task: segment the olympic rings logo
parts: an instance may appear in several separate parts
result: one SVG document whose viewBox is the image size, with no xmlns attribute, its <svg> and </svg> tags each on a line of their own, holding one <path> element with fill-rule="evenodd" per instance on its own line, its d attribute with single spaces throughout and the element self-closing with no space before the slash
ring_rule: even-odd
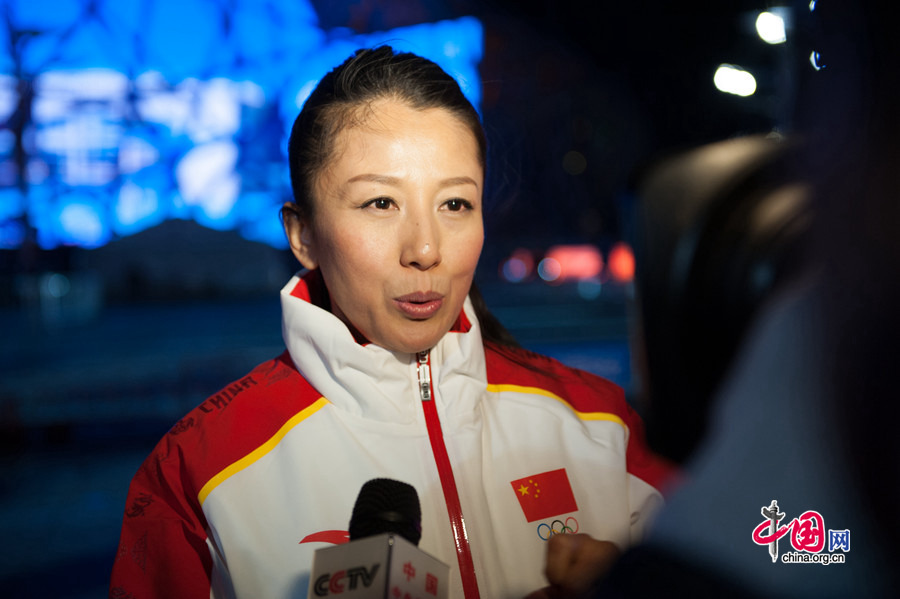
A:
<svg viewBox="0 0 900 599">
<path fill-rule="evenodd" d="M 547 541 L 553 536 L 557 534 L 574 534 L 578 532 L 579 526 L 577 520 L 573 517 L 568 517 L 564 522 L 560 520 L 555 520 L 550 524 L 542 523 L 538 525 L 537 530 L 538 535 L 543 541 Z"/>
</svg>

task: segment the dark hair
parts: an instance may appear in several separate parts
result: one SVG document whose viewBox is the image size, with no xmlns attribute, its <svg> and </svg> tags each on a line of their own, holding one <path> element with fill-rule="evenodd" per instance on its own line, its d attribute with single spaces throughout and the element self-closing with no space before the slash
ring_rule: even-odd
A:
<svg viewBox="0 0 900 599">
<path fill-rule="evenodd" d="M 312 217 L 314 208 L 313 194 L 316 178 L 333 154 L 335 136 L 343 129 L 361 121 L 365 117 L 367 108 L 378 99 L 393 98 L 405 102 L 416 109 L 442 108 L 449 111 L 466 124 L 475 136 L 482 168 L 486 170 L 486 138 L 477 112 L 465 96 L 456 81 L 431 60 L 409 53 L 396 53 L 389 45 L 371 49 L 361 49 L 322 78 L 305 103 L 293 126 L 288 145 L 291 183 L 296 210 L 301 217 Z"/>
<path fill-rule="evenodd" d="M 362 49 L 324 76 L 306 101 L 292 128 L 288 146 L 290 175 L 294 202 L 292 215 L 282 213 L 284 217 L 314 218 L 314 191 L 316 178 L 333 155 L 335 137 L 340 131 L 362 121 L 373 102 L 386 98 L 397 99 L 416 109 L 443 108 L 458 118 L 473 132 L 478 148 L 478 160 L 486 173 L 487 140 L 478 113 L 463 93 L 457 82 L 434 62 L 411 53 L 397 53 L 388 45 L 371 49 Z M 489 311 L 474 282 L 469 294 L 485 341 L 507 348 L 519 348 L 517 341 Z"/>
</svg>

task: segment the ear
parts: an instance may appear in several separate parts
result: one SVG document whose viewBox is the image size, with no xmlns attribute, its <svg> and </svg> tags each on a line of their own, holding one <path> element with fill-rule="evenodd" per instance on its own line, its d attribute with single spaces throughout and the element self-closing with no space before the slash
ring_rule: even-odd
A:
<svg viewBox="0 0 900 599">
<path fill-rule="evenodd" d="M 315 255 L 312 229 L 308 219 L 302 216 L 294 203 L 289 201 L 284 204 L 282 210 L 282 219 L 286 234 L 293 254 L 304 267 L 310 270 L 315 269 L 318 265 Z"/>
</svg>

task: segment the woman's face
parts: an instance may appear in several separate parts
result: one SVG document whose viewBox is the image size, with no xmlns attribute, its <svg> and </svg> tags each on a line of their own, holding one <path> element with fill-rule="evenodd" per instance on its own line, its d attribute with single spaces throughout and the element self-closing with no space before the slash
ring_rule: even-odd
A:
<svg viewBox="0 0 900 599">
<path fill-rule="evenodd" d="M 444 109 L 415 109 L 398 100 L 386 99 L 375 102 L 362 122 L 339 132 L 334 143 L 334 157 L 315 181 L 314 215 L 310 221 L 287 219 L 288 235 L 295 255 L 307 269 L 319 267 L 331 297 L 333 313 L 352 326 L 373 343 L 393 351 L 416 352 L 430 349 L 453 325 L 467 296 L 483 244 L 482 201 L 484 175 L 474 135 L 462 121 Z"/>
</svg>

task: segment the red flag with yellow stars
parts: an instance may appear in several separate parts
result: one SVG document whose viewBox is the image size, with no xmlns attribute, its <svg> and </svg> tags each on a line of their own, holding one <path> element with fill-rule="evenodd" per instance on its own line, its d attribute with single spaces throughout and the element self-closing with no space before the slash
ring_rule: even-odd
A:
<svg viewBox="0 0 900 599">
<path fill-rule="evenodd" d="M 558 469 L 511 481 L 512 486 L 528 522 L 544 519 L 563 514 L 577 511 L 577 505 L 565 469 Z"/>
</svg>

